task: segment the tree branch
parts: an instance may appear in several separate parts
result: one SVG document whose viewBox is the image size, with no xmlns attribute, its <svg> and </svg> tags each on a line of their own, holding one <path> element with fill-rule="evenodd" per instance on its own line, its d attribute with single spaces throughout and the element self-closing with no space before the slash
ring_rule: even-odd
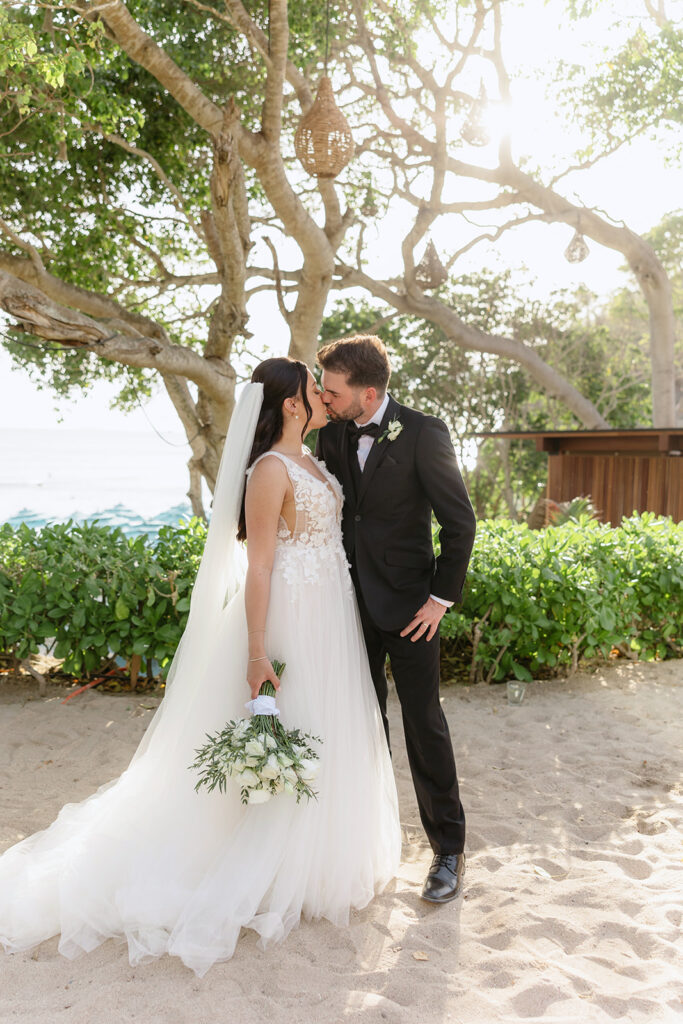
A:
<svg viewBox="0 0 683 1024">
<path fill-rule="evenodd" d="M 121 0 L 97 0 L 97 2 L 81 2 L 79 6 L 84 16 L 90 20 L 102 20 L 116 42 L 133 61 L 148 70 L 168 91 L 198 125 L 211 134 L 219 131 L 222 123 L 222 113 L 219 107 L 205 96 L 196 84 L 140 26 Z"/>
<path fill-rule="evenodd" d="M 183 217 L 202 244 L 206 246 L 206 240 L 201 227 L 192 217 L 187 209 L 182 195 L 175 185 L 170 180 L 159 163 L 153 155 L 129 142 L 119 135 L 106 132 L 98 125 L 83 121 L 83 127 L 88 130 L 100 135 L 101 137 L 149 163 L 158 178 L 170 193 L 173 205 Z"/>
<path fill-rule="evenodd" d="M 282 280 L 277 253 L 274 245 L 269 237 L 265 236 L 264 241 L 271 253 L 273 260 L 273 271 L 278 307 L 281 314 L 286 323 L 290 326 L 290 313 L 286 306 L 283 295 Z"/>
<path fill-rule="evenodd" d="M 46 270 L 38 271 L 31 261 L 0 251 L 0 269 L 42 292 L 46 296 L 53 301 L 78 310 L 86 315 L 98 318 L 125 322 L 136 332 L 167 341 L 168 337 L 163 327 L 151 318 L 132 312 L 112 299 L 81 287 L 64 282 Z"/>
<path fill-rule="evenodd" d="M 222 368 L 215 362 L 209 363 L 192 350 L 181 346 L 160 342 L 160 338 L 128 333 L 131 326 L 114 319 L 101 322 L 49 299 L 45 292 L 0 269 L 0 308 L 20 322 L 22 330 L 35 336 L 70 346 L 85 348 L 104 359 L 142 368 L 148 368 L 189 378 L 217 400 L 226 400 L 235 381 L 228 368 Z"/>
<path fill-rule="evenodd" d="M 37 249 L 30 243 L 19 236 L 4 219 L 0 218 L 0 230 L 4 234 L 18 247 L 29 254 L 30 261 L 35 271 L 38 274 L 45 272 L 45 267 L 42 259 Z"/>
<path fill-rule="evenodd" d="M 341 288 L 360 286 L 401 313 L 412 315 L 426 320 L 439 326 L 450 340 L 462 348 L 494 354 L 503 358 L 511 359 L 525 367 L 549 394 L 559 396 L 586 427 L 606 430 L 609 426 L 595 406 L 561 375 L 545 362 L 535 351 L 516 339 L 494 334 L 487 334 L 478 328 L 465 324 L 452 309 L 436 298 L 411 294 L 400 295 L 386 285 L 351 267 L 342 266 L 337 269 L 340 279 L 335 286 Z"/>
<path fill-rule="evenodd" d="M 269 58 L 264 101 L 262 111 L 262 132 L 267 142 L 272 146 L 279 145 L 281 130 L 283 83 L 284 85 L 289 35 L 287 11 L 287 0 L 269 0 Z"/>
</svg>

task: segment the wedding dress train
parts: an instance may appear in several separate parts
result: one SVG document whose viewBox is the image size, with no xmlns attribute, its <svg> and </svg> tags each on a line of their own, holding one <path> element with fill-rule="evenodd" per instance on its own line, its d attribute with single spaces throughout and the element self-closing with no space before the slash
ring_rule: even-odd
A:
<svg viewBox="0 0 683 1024">
<path fill-rule="evenodd" d="M 341 539 L 341 487 L 313 456 L 305 467 L 279 453 L 267 453 L 284 461 L 294 489 L 297 519 L 293 535 L 280 520 L 265 637 L 268 655 L 286 663 L 278 699 L 282 723 L 321 737 L 317 800 L 297 802 L 283 793 L 262 805 L 242 806 L 237 785 L 229 780 L 227 793 L 195 791 L 196 774 L 188 768 L 205 737 L 246 712 L 247 627 L 242 587 L 217 613 L 210 642 L 194 646 L 184 636 L 185 657 L 127 770 L 81 803 L 65 805 L 52 825 L 11 847 L 0 859 L 0 941 L 8 952 L 25 950 L 59 933 L 59 951 L 70 959 L 112 937 L 126 937 L 131 965 L 168 953 L 177 956 L 201 977 L 214 962 L 231 957 L 242 926 L 258 931 L 262 947 L 281 939 L 301 920 L 322 917 L 344 926 L 351 908 L 362 908 L 396 873 L 401 851 L 395 782 L 369 671 L 356 604 Z"/>
</svg>

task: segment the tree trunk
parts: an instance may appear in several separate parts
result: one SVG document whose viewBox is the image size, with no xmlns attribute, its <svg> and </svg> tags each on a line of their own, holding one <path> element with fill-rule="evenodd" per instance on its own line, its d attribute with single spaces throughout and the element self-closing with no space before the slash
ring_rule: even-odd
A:
<svg viewBox="0 0 683 1024">
<path fill-rule="evenodd" d="M 674 357 L 676 328 L 671 286 L 665 271 L 653 252 L 644 251 L 637 260 L 629 260 L 647 302 L 649 311 L 652 405 L 652 426 L 657 427 L 676 427 Z"/>
<path fill-rule="evenodd" d="M 220 402 L 212 402 L 205 393 L 200 390 L 196 402 L 192 397 L 187 381 L 181 378 L 165 375 L 163 379 L 168 394 L 183 425 L 192 454 L 188 462 L 190 485 L 187 495 L 191 503 L 193 515 L 206 519 L 202 496 L 202 479 L 206 479 L 207 486 L 213 492 L 224 441 L 234 404 L 234 385 L 235 377 L 233 371 L 233 390 Z"/>
<path fill-rule="evenodd" d="M 316 263 L 316 271 L 312 272 L 305 264 L 303 270 L 295 308 L 288 318 L 291 335 L 289 353 L 290 357 L 304 362 L 312 369 L 315 365 L 320 329 L 332 281 L 333 259 L 329 246 L 321 243 L 320 259 Z"/>
<path fill-rule="evenodd" d="M 517 518 L 517 510 L 512 487 L 509 455 L 511 442 L 509 438 L 497 438 L 497 445 L 500 455 L 503 473 L 503 493 L 508 509 L 508 514 L 514 522 Z"/>
</svg>

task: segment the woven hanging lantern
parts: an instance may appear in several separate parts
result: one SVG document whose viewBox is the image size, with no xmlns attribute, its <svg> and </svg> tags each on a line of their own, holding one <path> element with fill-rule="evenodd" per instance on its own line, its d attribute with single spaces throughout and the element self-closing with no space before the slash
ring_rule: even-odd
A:
<svg viewBox="0 0 683 1024">
<path fill-rule="evenodd" d="M 300 122 L 295 135 L 295 148 L 296 154 L 306 171 L 320 178 L 334 179 L 352 158 L 355 148 L 349 125 L 345 117 L 336 104 L 329 76 L 324 75 L 321 79 L 315 100 L 310 109 Z"/>
<path fill-rule="evenodd" d="M 360 213 L 366 217 L 375 217 L 379 209 L 375 195 L 371 187 L 368 185 L 364 198 L 360 207 Z"/>
<path fill-rule="evenodd" d="M 577 228 L 572 239 L 564 253 L 565 258 L 571 263 L 580 263 L 588 257 L 590 250 L 583 236 Z"/>
<path fill-rule="evenodd" d="M 479 147 L 489 145 L 491 138 L 490 133 L 484 119 L 487 105 L 487 96 L 483 80 L 480 85 L 479 96 L 473 101 L 466 119 L 460 133 L 462 139 L 470 145 Z"/>
<path fill-rule="evenodd" d="M 422 289 L 429 290 L 437 288 L 447 280 L 448 274 L 440 259 L 433 242 L 430 239 L 423 256 L 415 271 L 415 279 Z"/>
</svg>

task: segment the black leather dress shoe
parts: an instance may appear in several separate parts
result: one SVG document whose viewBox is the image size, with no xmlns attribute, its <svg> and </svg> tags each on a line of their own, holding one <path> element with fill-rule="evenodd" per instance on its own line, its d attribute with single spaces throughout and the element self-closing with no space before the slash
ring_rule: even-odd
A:
<svg viewBox="0 0 683 1024">
<path fill-rule="evenodd" d="M 466 864 L 465 853 L 458 854 L 435 854 L 421 894 L 423 900 L 433 903 L 445 903 L 455 898 L 461 893 Z"/>
</svg>

